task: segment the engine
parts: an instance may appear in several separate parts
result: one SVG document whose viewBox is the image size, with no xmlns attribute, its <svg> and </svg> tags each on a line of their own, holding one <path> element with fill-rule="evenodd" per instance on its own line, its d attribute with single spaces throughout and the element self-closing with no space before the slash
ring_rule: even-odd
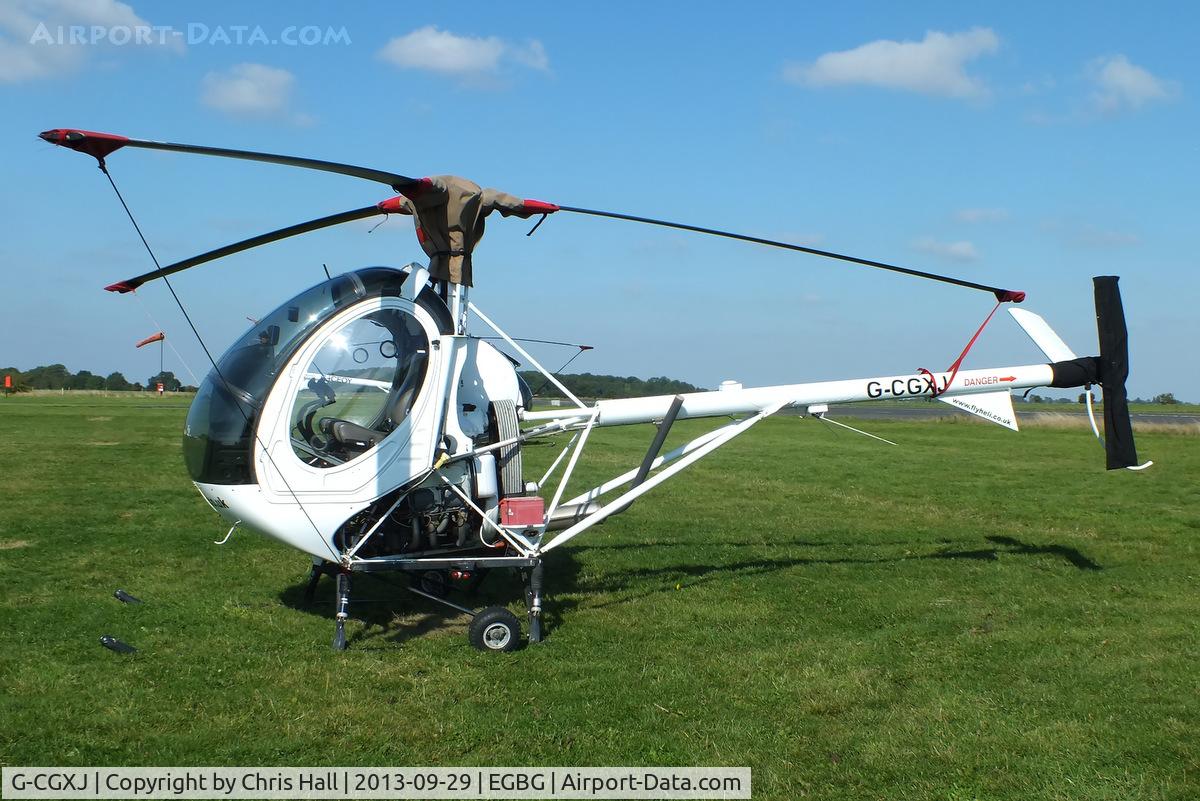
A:
<svg viewBox="0 0 1200 801">
<path fill-rule="evenodd" d="M 479 513 L 470 507 L 459 493 L 463 493 L 495 520 L 496 498 L 495 461 L 489 458 L 449 465 L 440 472 L 455 486 L 450 486 L 437 475 L 431 475 L 415 485 L 387 494 L 366 509 L 350 518 L 338 531 L 336 544 L 341 550 L 352 549 L 365 537 L 370 537 L 357 553 L 362 557 L 433 555 L 441 553 L 482 548 L 502 548 L 504 544 L 491 529 L 485 527 Z"/>
</svg>

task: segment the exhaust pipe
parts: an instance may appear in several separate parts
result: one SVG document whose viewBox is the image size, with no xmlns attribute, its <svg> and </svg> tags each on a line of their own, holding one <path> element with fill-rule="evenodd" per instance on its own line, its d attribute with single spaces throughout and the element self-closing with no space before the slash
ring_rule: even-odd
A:
<svg viewBox="0 0 1200 801">
<path fill-rule="evenodd" d="M 547 522 L 546 532 L 565 530 L 602 508 L 602 504 L 595 501 L 560 506 Z"/>
</svg>

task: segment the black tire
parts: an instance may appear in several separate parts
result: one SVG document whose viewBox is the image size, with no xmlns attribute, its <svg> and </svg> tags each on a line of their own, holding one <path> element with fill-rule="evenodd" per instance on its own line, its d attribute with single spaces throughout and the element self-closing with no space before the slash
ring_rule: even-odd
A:
<svg viewBox="0 0 1200 801">
<path fill-rule="evenodd" d="M 520 625 L 516 616 L 504 607 L 493 606 L 485 608 L 475 615 L 469 627 L 468 636 L 471 645 L 480 650 L 504 652 L 515 650 L 520 644 Z"/>
</svg>

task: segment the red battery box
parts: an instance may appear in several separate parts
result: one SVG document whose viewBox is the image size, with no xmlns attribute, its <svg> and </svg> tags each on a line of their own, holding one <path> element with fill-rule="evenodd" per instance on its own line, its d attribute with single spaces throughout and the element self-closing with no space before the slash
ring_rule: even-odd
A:
<svg viewBox="0 0 1200 801">
<path fill-rule="evenodd" d="M 545 505 L 543 498 L 536 496 L 532 497 L 515 497 L 502 499 L 499 506 L 501 526 L 540 526 L 543 521 Z"/>
</svg>

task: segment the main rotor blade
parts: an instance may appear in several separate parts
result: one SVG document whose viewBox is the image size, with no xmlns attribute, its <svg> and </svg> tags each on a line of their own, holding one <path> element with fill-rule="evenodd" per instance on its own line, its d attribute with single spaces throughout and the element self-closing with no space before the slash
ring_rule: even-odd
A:
<svg viewBox="0 0 1200 801">
<path fill-rule="evenodd" d="M 195 266 L 246 250 L 293 236 L 368 217 L 389 213 L 379 204 L 327 216 L 277 230 L 222 247 L 105 287 L 109 291 L 125 293 L 135 290 L 148 281 L 177 273 Z"/>
<path fill-rule="evenodd" d="M 800 245 L 698 226 L 632 215 L 560 205 L 557 210 L 648 224 L 712 235 L 805 253 L 862 265 L 992 293 L 1000 301 L 1023 302 L 1025 293 L 942 275 Z"/>
<path fill-rule="evenodd" d="M 113 134 L 87 131 L 76 129 L 53 129 L 40 133 L 39 137 L 45 141 L 93 156 L 101 161 L 110 153 L 122 147 L 134 147 L 256 161 L 336 173 L 378 182 L 389 186 L 398 191 L 424 182 L 422 180 L 371 168 L 313 159 L 251 151 L 135 139 Z"/>
</svg>

